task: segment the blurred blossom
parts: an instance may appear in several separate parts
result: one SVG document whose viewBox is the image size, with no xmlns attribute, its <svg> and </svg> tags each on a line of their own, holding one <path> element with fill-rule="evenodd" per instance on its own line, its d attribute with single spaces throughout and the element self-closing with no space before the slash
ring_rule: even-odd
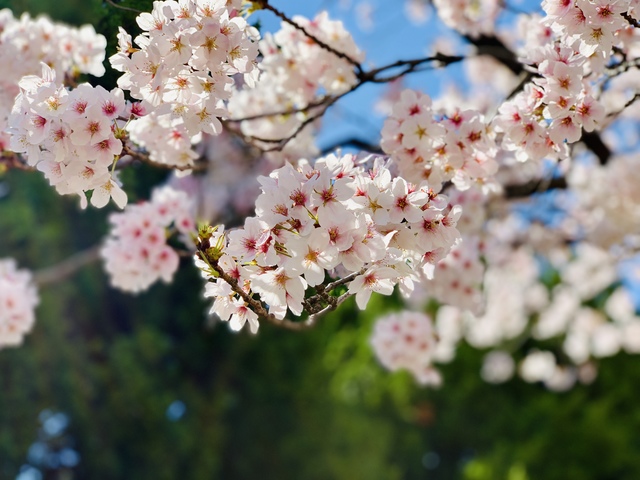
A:
<svg viewBox="0 0 640 480">
<path fill-rule="evenodd" d="M 575 368 L 571 367 L 563 367 L 557 366 L 549 379 L 545 381 L 545 386 L 552 391 L 561 392 L 569 390 L 573 387 L 577 379 L 577 374 Z"/>
<path fill-rule="evenodd" d="M 429 19 L 431 15 L 431 10 L 430 10 L 428 1 L 424 0 L 407 0 L 405 3 L 405 12 L 409 20 L 416 25 L 420 25 L 426 23 Z"/>
<path fill-rule="evenodd" d="M 368 2 L 364 1 L 357 4 L 355 8 L 356 19 L 359 28 L 365 32 L 369 32 L 373 30 L 374 26 L 374 22 L 373 18 L 374 8 L 372 4 Z"/>
<path fill-rule="evenodd" d="M 513 358 L 509 353 L 502 351 L 491 351 L 484 358 L 481 373 L 482 378 L 487 382 L 496 384 L 505 382 L 513 376 L 515 369 L 515 364 Z"/>
<path fill-rule="evenodd" d="M 529 353 L 525 358 L 520 365 L 520 376 L 526 381 L 531 383 L 549 380 L 555 372 L 556 362 L 554 355 L 548 351 L 540 351 L 536 350 Z"/>
</svg>

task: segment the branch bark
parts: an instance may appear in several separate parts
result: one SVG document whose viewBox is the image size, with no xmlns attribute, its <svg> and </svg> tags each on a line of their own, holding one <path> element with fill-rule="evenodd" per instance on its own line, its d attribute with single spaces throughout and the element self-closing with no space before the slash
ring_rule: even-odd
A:
<svg viewBox="0 0 640 480">
<path fill-rule="evenodd" d="M 100 259 L 100 251 L 101 245 L 96 245 L 83 251 L 76 253 L 55 265 L 39 270 L 34 272 L 34 282 L 40 287 L 50 284 L 59 282 L 74 275 L 79 269 L 96 262 Z"/>
<path fill-rule="evenodd" d="M 504 187 L 504 191 L 505 197 L 510 199 L 525 198 L 536 193 L 540 193 L 555 189 L 566 189 L 568 185 L 566 179 L 563 177 L 556 177 L 558 178 L 542 179 L 536 179 L 523 184 L 513 185 L 508 185 Z"/>
</svg>

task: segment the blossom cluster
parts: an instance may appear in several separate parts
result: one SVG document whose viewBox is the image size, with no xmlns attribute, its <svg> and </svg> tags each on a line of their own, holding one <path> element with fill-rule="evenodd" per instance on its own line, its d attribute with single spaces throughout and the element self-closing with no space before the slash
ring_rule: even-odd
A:
<svg viewBox="0 0 640 480">
<path fill-rule="evenodd" d="M 105 269 L 110 277 L 111 285 L 124 291 L 137 292 L 145 290 L 158 280 L 170 282 L 179 264 L 179 254 L 166 242 L 174 231 L 182 235 L 182 242 L 188 245 L 190 241 L 189 235 L 195 233 L 195 225 L 192 202 L 186 193 L 167 186 L 155 189 L 150 201 L 128 206 L 124 212 L 111 214 L 110 219 L 112 229 L 101 250 L 101 255 L 105 262 Z"/>
<path fill-rule="evenodd" d="M 244 118 L 305 108 L 318 99 L 319 92 L 329 95 L 342 94 L 357 83 L 353 64 L 322 47 L 300 30 L 283 21 L 280 30 L 273 35 L 266 34 L 259 44 L 262 60 L 259 64 L 261 72 L 260 80 L 253 89 L 243 89 L 233 96 L 229 104 L 229 110 L 234 118 Z M 312 20 L 296 15 L 292 20 L 309 34 L 357 63 L 364 61 L 364 54 L 359 50 L 350 34 L 340 21 L 331 20 L 326 12 L 322 12 Z M 253 137 L 276 140 L 288 138 L 294 134 L 308 115 L 314 114 L 315 109 L 291 115 L 270 115 L 241 122 L 242 133 Z M 294 138 L 284 153 L 284 158 L 293 161 L 313 153 L 311 130 L 308 126 Z"/>
<path fill-rule="evenodd" d="M 633 354 L 640 352 L 640 318 L 626 288 L 615 286 L 619 280 L 612 253 L 584 242 L 571 249 L 563 245 L 552 246 L 549 242 L 540 245 L 552 265 L 541 267 L 537 253 L 529 247 L 514 247 L 494 241 L 484 247 L 484 257 L 487 262 L 483 283 L 484 312 L 473 312 L 461 305 L 458 297 L 443 300 L 435 317 L 438 340 L 435 356 L 441 360 L 441 352 L 453 352 L 462 339 L 478 349 L 494 348 L 486 357 L 481 374 L 489 382 L 498 383 L 508 380 L 516 370 L 514 356 L 521 356 L 513 347 L 525 341 L 530 345 L 545 345 L 545 350 L 532 348 L 520 359 L 518 373 L 527 382 L 543 382 L 550 390 L 570 389 L 576 381 L 590 382 L 597 373 L 594 360 L 614 355 L 621 351 Z M 541 278 L 546 268 L 556 272 L 558 282 L 551 286 L 543 284 Z M 596 300 L 604 305 L 600 308 L 593 308 Z M 464 246 L 465 239 L 452 253 Z M 429 294 L 435 290 L 428 283 Z M 435 280 L 439 277 L 436 267 Z"/>
<path fill-rule="evenodd" d="M 31 273 L 25 270 L 18 270 L 14 259 L 1 259 L 0 264 L 0 347 L 18 345 L 22 342 L 23 336 L 31 330 L 35 321 L 34 310 L 39 301 L 35 285 L 33 283 Z"/>
<path fill-rule="evenodd" d="M 105 56 L 106 40 L 104 36 L 97 34 L 91 24 L 76 28 L 53 22 L 45 16 L 31 18 L 26 12 L 18 20 L 9 9 L 1 9 L 0 14 L 0 69 L 3 73 L 0 79 L 0 150 L 6 150 L 9 144 L 9 136 L 5 131 L 7 124 L 7 119 L 16 96 L 19 92 L 18 83 L 23 76 L 37 74 L 41 69 L 41 63 L 44 62 L 54 70 L 59 78 L 84 73 L 101 76 L 105 73 L 103 63 Z"/>
<path fill-rule="evenodd" d="M 417 312 L 404 311 L 383 316 L 377 320 L 370 338 L 370 343 L 378 360 L 387 370 L 394 371 L 405 369 L 412 373 L 418 383 L 425 385 L 439 385 L 443 382 L 440 373 L 433 367 L 434 357 L 436 351 L 437 337 L 431 318 L 425 314 Z"/>
<path fill-rule="evenodd" d="M 583 228 L 585 238 L 590 242 L 601 247 L 606 248 L 632 241 L 638 242 L 640 230 L 640 198 L 637 187 L 640 181 L 636 155 L 613 156 L 605 165 L 576 164 L 566 178 L 572 191 L 576 193 L 577 201 L 570 209 L 570 215 L 578 221 Z"/>
<path fill-rule="evenodd" d="M 476 237 L 467 237 L 454 247 L 450 253 L 436 265 L 433 277 L 424 287 L 428 290 L 428 294 L 442 303 L 455 306 L 479 314 L 483 309 L 483 298 L 481 289 L 483 282 L 485 270 L 480 258 L 480 240 Z"/>
<path fill-rule="evenodd" d="M 494 159 L 497 148 L 483 115 L 473 110 L 442 112 L 433 111 L 430 96 L 411 90 L 405 90 L 393 108 L 391 116 L 385 121 L 382 131 L 381 147 L 398 163 L 400 174 L 409 180 L 416 182 L 427 179 L 434 188 L 450 180 L 461 190 L 469 188 L 472 184 L 484 181 L 496 172 L 498 165 Z"/>
<path fill-rule="evenodd" d="M 462 214 L 457 223 L 457 228 L 461 234 L 461 241 L 453 247 L 450 253 L 436 264 L 431 278 L 424 282 L 422 288 L 415 291 L 410 300 L 412 304 L 423 304 L 428 299 L 434 299 L 442 304 L 454 306 L 480 315 L 483 311 L 485 302 L 482 290 L 485 272 L 485 267 L 482 257 L 485 243 L 484 239 L 483 224 L 486 219 L 487 197 L 479 187 L 474 187 L 464 191 L 460 191 L 454 188 L 447 189 L 446 193 L 449 197 L 450 203 L 460 205 L 462 209 Z"/>
<path fill-rule="evenodd" d="M 248 148 L 229 132 L 225 131 L 218 136 L 205 136 L 197 148 L 201 159 L 206 162 L 206 172 L 184 176 L 181 172 L 175 172 L 168 181 L 167 185 L 185 192 L 194 203 L 195 209 L 195 217 L 200 221 L 215 224 L 230 222 L 237 222 L 238 218 L 244 218 L 254 213 L 255 201 L 261 191 L 257 179 L 258 175 L 267 175 L 273 170 L 273 163 L 253 149 Z"/>
<path fill-rule="evenodd" d="M 33 75 L 24 77 L 19 83 L 20 91 L 9 119 L 10 145 L 12 151 L 25 154 L 29 165 L 35 166 L 45 175 L 60 194 L 76 194 L 80 196 L 83 209 L 87 205 L 86 192 L 92 190 L 91 204 L 99 208 L 105 206 L 111 198 L 122 209 L 127 201 L 127 196 L 118 184 L 114 174 L 110 169 L 115 159 L 122 151 L 122 141 L 116 137 L 117 126 L 116 120 L 125 114 L 124 93 L 118 88 L 110 92 L 99 86 L 95 88 L 88 84 L 82 84 L 70 91 L 56 81 L 56 73 L 43 63 L 41 77 Z"/>
<path fill-rule="evenodd" d="M 36 73 L 40 68 L 41 62 L 47 63 L 59 76 L 75 73 L 86 73 L 96 76 L 101 76 L 106 72 L 103 64 L 107 42 L 104 36 L 96 33 L 93 26 L 87 25 L 77 28 L 54 22 L 43 15 L 33 19 L 26 12 L 17 20 L 9 9 L 1 9 L 0 14 L 0 69 L 4 72 L 0 81 L 4 84 L 16 84 L 23 76 Z"/>
<path fill-rule="evenodd" d="M 459 235 L 455 227 L 460 211 L 459 206 L 451 206 L 444 197 L 436 194 L 425 184 L 413 186 L 400 177 L 393 178 L 390 171 L 380 158 L 367 158 L 370 168 L 355 163 L 355 157 L 329 155 L 311 164 L 302 161 L 297 169 L 289 164 L 276 170 L 268 177 L 259 177 L 263 192 L 256 201 L 256 216 L 247 218 L 243 227 L 225 234 L 220 230 L 202 245 L 196 261 L 209 281 L 206 295 L 216 297 L 212 310 L 224 320 L 241 314 L 238 325 L 243 325 L 248 317 L 255 321 L 256 315 L 246 303 L 248 299 L 266 303 L 270 315 L 277 319 L 283 319 L 288 309 L 295 315 L 301 315 L 306 306 L 305 293 L 308 288 L 325 286 L 325 280 L 340 277 L 349 279 L 348 294 L 355 295 L 358 307 L 364 310 L 372 292 L 390 295 L 398 282 L 401 292 L 408 295 L 421 272 L 432 271 L 434 263 L 447 254 Z M 222 271 L 235 285 L 220 277 Z M 242 288 L 242 294 L 231 287 Z"/>
<path fill-rule="evenodd" d="M 492 123 L 497 131 L 503 133 L 502 148 L 514 152 L 519 161 L 538 161 L 544 158 L 554 158 L 559 159 L 568 157 L 568 144 L 577 142 L 582 137 L 582 131 L 591 132 L 603 123 L 605 116 L 604 107 L 595 99 L 592 87 L 586 80 L 586 58 L 572 49 L 560 45 L 550 44 L 537 50 L 539 63 L 537 69 L 541 77 L 526 85 L 523 91 L 501 105 L 498 114 Z"/>
<path fill-rule="evenodd" d="M 339 94 L 347 90 L 357 82 L 353 64 L 347 60 L 324 48 L 300 30 L 287 23 L 283 22 L 280 30 L 273 35 L 267 35 L 260 43 L 260 49 L 264 56 L 260 66 L 263 71 L 278 77 L 281 90 L 292 92 L 291 99 L 297 105 L 311 102 L 319 88 L 330 94 Z M 320 13 L 312 20 L 299 16 L 294 16 L 292 20 L 306 32 L 358 64 L 364 60 L 364 53 L 358 48 L 351 35 L 344 27 L 341 21 L 330 20 L 326 11 Z"/>
<path fill-rule="evenodd" d="M 433 4 L 440 19 L 448 26 L 463 34 L 476 38 L 483 34 L 488 34 L 493 33 L 496 19 L 502 8 L 502 3 L 498 0 L 434 0 Z"/>
<path fill-rule="evenodd" d="M 238 15 L 241 4 L 239 0 L 228 1 L 214 0 L 188 0 L 184 1 L 154 1 L 152 13 L 141 13 L 136 20 L 143 33 L 135 38 L 135 49 L 130 36 L 122 27 L 118 36 L 119 52 L 109 58 L 113 68 L 124 73 L 118 80 L 118 85 L 124 90 L 129 91 L 132 97 L 144 101 L 154 113 L 153 117 L 131 122 L 132 139 L 145 146 L 159 162 L 174 165 L 188 164 L 192 161 L 191 144 L 199 141 L 201 133 L 218 134 L 222 130 L 219 118 L 227 114 L 223 101 L 229 100 L 234 89 L 232 75 L 241 74 L 247 84 L 253 85 L 259 73 L 254 63 L 258 52 L 256 41 L 259 36 L 256 29 L 248 25 L 245 19 Z M 158 144 L 141 137 L 140 132 L 146 132 L 148 137 L 156 137 Z M 136 122 L 142 122 L 143 126 L 135 126 Z"/>
<path fill-rule="evenodd" d="M 566 38 L 565 43 L 570 44 L 577 42 L 577 50 L 585 57 L 596 56 L 601 66 L 609 58 L 613 46 L 618 43 L 616 32 L 630 26 L 621 14 L 628 13 L 631 2 L 627 0 L 579 0 L 573 1 L 543 0 L 542 7 L 546 14 L 545 24 L 549 26 L 557 33 Z"/>
</svg>

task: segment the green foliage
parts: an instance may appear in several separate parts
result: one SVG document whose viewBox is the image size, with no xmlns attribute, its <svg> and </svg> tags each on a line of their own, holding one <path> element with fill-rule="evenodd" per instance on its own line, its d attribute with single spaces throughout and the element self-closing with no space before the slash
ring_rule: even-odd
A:
<svg viewBox="0 0 640 480">
<path fill-rule="evenodd" d="M 375 316 L 399 308 L 398 299 L 373 295 L 369 310 L 359 313 L 351 300 L 309 332 L 288 332 L 264 324 L 258 336 L 230 334 L 225 325 L 207 326 L 201 280 L 187 259 L 172 286 L 158 285 L 136 298 L 110 290 L 98 264 L 86 268 L 69 280 L 42 289 L 37 326 L 21 348 L 0 350 L 0 478 L 14 479 L 36 434 L 38 413 L 47 408 L 68 413 L 81 462 L 75 471 L 77 478 L 294 479 L 495 479 L 640 478 L 637 436 L 640 418 L 635 408 L 640 369 L 633 357 L 622 355 L 604 361 L 596 383 L 557 395 L 515 379 L 499 387 L 483 384 L 478 375 L 482 353 L 464 346 L 453 363 L 442 367 L 446 385 L 440 390 L 419 389 L 407 372 L 390 374 L 380 369 L 367 343 Z M 77 199 L 58 197 L 38 175 L 12 171 L 1 178 L 9 193 L 0 200 L 0 257 L 16 256 L 22 266 L 37 270 L 54 264 L 74 252 L 99 242 L 105 232 L 105 212 L 77 211 Z M 167 409 L 175 399 L 186 405 L 186 415 L 173 422 L 166 417 Z M 136 176 L 142 196 L 149 185 Z"/>
<path fill-rule="evenodd" d="M 79 25 L 89 23 L 94 23 L 96 19 L 102 16 L 102 2 L 99 0 L 66 0 L 52 4 L 52 2 L 43 0 L 0 0 L 0 9 L 5 8 L 10 8 L 16 17 L 27 11 L 33 18 L 39 14 L 45 14 L 55 20 L 74 25 Z"/>
</svg>

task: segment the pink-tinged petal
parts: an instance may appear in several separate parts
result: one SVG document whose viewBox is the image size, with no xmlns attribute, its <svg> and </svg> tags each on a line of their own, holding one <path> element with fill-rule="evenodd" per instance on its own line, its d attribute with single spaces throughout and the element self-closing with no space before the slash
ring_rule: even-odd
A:
<svg viewBox="0 0 640 480">
<path fill-rule="evenodd" d="M 366 288 L 361 290 L 356 294 L 356 302 L 360 310 L 365 310 L 371 295 L 372 291 Z"/>
</svg>

